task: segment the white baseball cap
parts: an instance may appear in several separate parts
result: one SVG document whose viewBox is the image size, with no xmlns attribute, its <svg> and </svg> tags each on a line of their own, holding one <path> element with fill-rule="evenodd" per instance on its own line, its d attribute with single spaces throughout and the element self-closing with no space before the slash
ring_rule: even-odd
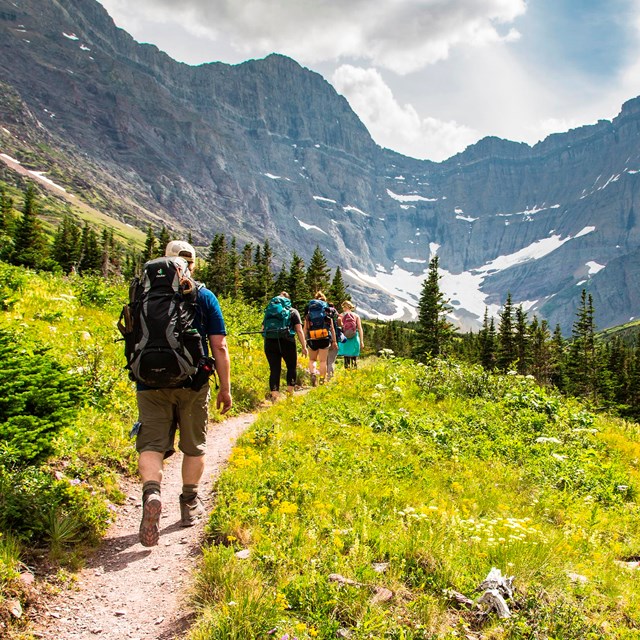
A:
<svg viewBox="0 0 640 640">
<path fill-rule="evenodd" d="M 183 257 L 189 262 L 195 262 L 196 254 L 194 247 L 190 244 L 184 241 L 174 240 L 168 243 L 166 247 L 165 254 L 166 257 Z"/>
</svg>

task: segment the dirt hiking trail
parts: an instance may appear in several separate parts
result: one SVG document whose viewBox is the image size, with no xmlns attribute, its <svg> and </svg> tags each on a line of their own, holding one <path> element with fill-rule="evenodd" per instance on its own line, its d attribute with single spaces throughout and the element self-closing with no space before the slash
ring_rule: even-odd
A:
<svg viewBox="0 0 640 640">
<path fill-rule="evenodd" d="M 178 452 L 166 462 L 162 488 L 163 510 L 160 523 L 160 541 L 156 547 L 146 548 L 138 542 L 138 530 L 141 517 L 141 487 L 138 482 L 126 480 L 122 487 L 127 497 L 124 505 L 117 507 L 117 515 L 99 548 L 88 557 L 85 566 L 77 575 L 77 582 L 52 597 L 46 596 L 29 609 L 33 636 L 49 640 L 95 639 L 114 640 L 170 640 L 184 637 L 195 612 L 188 606 L 193 570 L 198 565 L 206 517 L 191 528 L 180 527 L 179 495 L 182 489 L 181 472 L 182 453 Z M 209 426 L 205 471 L 200 486 L 200 494 L 209 513 L 213 505 L 212 485 L 227 461 L 235 441 L 255 420 L 258 414 L 244 414 Z"/>
</svg>

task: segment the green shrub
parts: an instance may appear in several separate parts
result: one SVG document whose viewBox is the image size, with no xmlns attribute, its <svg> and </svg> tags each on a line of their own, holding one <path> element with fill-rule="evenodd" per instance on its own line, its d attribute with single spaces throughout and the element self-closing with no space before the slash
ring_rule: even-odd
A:
<svg viewBox="0 0 640 640">
<path fill-rule="evenodd" d="M 107 506 L 99 495 L 94 495 L 90 486 L 67 479 L 58 479 L 47 469 L 30 466 L 16 469 L 10 456 L 0 454 L 0 531 L 11 532 L 20 539 L 32 543 L 69 543 L 87 539 L 95 541 L 105 529 L 109 514 Z M 73 540 L 59 536 L 56 529 L 66 518 L 72 522 Z"/>
<path fill-rule="evenodd" d="M 65 426 L 71 423 L 84 396 L 82 379 L 65 372 L 49 353 L 49 349 L 38 347 L 29 350 L 21 345 L 16 335 L 6 330 L 0 330 L 0 364 L 3 374 L 0 384 L 0 442 L 17 454 L 21 463 L 32 463 L 45 459 L 53 450 L 53 437 Z"/>
</svg>

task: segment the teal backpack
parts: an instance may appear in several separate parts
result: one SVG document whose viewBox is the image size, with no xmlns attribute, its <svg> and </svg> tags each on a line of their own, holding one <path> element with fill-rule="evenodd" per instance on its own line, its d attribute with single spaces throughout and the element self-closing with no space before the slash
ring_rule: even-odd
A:
<svg viewBox="0 0 640 640">
<path fill-rule="evenodd" d="M 286 337 L 292 335 L 290 327 L 290 323 L 291 303 L 290 299 L 282 296 L 275 296 L 269 302 L 264 312 L 263 325 L 263 334 L 265 338 L 277 338 Z"/>
</svg>

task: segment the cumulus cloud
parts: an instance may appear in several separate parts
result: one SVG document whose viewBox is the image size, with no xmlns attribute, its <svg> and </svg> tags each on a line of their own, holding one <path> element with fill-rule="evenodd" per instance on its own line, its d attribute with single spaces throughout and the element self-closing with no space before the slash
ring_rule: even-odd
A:
<svg viewBox="0 0 640 640">
<path fill-rule="evenodd" d="M 413 157 L 438 161 L 446 159 L 478 139 L 477 131 L 452 121 L 444 121 L 430 117 L 422 118 L 411 104 L 402 105 L 397 102 L 390 88 L 376 69 L 370 68 L 366 69 L 343 64 L 333 74 L 332 83 L 338 92 L 345 96 L 354 110 L 367 127 L 375 141 L 382 146 L 386 146 L 406 155 Z"/>
<path fill-rule="evenodd" d="M 274 2 L 267 0 L 193 0 L 137 0 L 135 4 L 124 0 L 101 0 L 114 17 L 127 15 L 131 20 L 137 15 L 156 22 L 179 23 L 198 37 L 206 35 L 213 40 L 223 37 L 231 42 L 236 49 L 248 56 L 261 56 L 275 51 L 286 54 L 306 64 L 349 59 L 365 60 L 374 65 L 405 74 L 447 58 L 452 48 L 462 44 L 477 45 L 518 39 L 518 31 L 506 26 L 526 11 L 526 0 L 376 0 L 375 4 L 367 0 L 323 0 L 281 0 Z"/>
</svg>

